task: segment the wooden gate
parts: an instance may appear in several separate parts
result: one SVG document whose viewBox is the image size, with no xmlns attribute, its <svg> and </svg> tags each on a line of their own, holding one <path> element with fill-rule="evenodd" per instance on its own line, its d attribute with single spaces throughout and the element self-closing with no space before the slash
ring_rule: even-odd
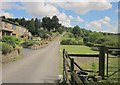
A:
<svg viewBox="0 0 120 85">
<path fill-rule="evenodd" d="M 68 54 L 66 50 L 64 48 L 63 53 L 63 81 L 66 83 L 72 83 L 72 85 L 75 85 L 73 84 L 77 85 L 79 83 L 83 83 L 76 73 L 75 71 L 77 71 L 73 68 L 78 68 L 80 70 L 88 72 L 94 72 L 91 70 L 85 70 L 80 67 L 74 60 L 74 57 L 92 57 L 99 58 L 99 69 L 98 73 L 99 71 L 99 76 L 103 77 L 101 78 L 104 79 L 105 73 L 105 67 L 104 69 L 105 65 L 105 47 L 103 46 L 101 46 L 99 50 L 99 54 Z"/>
<path fill-rule="evenodd" d="M 111 79 L 117 82 L 119 82 L 120 80 L 120 48 L 113 48 L 107 47 L 106 49 L 107 57 L 106 65 L 107 63 L 106 68 L 106 75 L 108 79 Z M 111 52 L 115 54 L 114 55 L 110 55 Z M 114 53 L 118 52 L 117 53 L 117 54 Z"/>
<path fill-rule="evenodd" d="M 76 72 L 76 69 L 74 68 L 78 68 L 80 70 L 88 72 L 94 72 L 91 70 L 85 70 L 80 67 L 74 60 L 74 57 L 95 57 L 99 59 L 99 67 L 98 72 L 100 77 L 101 75 L 102 79 L 107 79 L 114 75 L 118 73 L 117 78 L 115 77 L 116 79 L 120 79 L 119 77 L 120 69 L 120 61 L 119 63 L 120 59 L 120 55 L 114 56 L 110 57 L 112 56 L 108 56 L 110 55 L 109 52 L 114 51 L 120 52 L 120 48 L 113 48 L 102 46 L 100 46 L 99 49 L 99 54 L 68 54 L 66 50 L 64 48 L 63 53 L 63 81 L 66 83 L 72 83 L 72 85 L 78 85 L 79 83 L 83 83 L 79 77 L 78 76 Z M 115 63 L 117 64 L 113 66 L 113 65 L 111 66 L 109 61 L 111 61 L 108 59 L 113 59 L 117 58 L 119 60 L 115 62 L 114 61 L 110 63 Z M 112 69 L 114 70 L 109 70 Z"/>
</svg>

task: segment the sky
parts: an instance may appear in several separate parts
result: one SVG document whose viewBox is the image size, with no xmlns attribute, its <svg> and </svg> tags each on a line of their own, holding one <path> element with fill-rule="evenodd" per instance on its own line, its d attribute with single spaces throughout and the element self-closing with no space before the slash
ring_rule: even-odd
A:
<svg viewBox="0 0 120 85">
<path fill-rule="evenodd" d="M 0 10 L 0 16 L 6 16 L 7 18 L 11 17 L 12 18 L 21 18 L 23 17 L 27 19 L 27 20 L 33 18 L 37 18 L 41 19 L 42 17 L 47 16 L 51 17 L 55 15 L 57 15 L 57 16 L 62 24 L 69 27 L 72 26 L 72 27 L 77 25 L 81 27 L 89 30 L 97 31 L 108 32 L 116 32 L 114 33 L 118 32 L 118 14 L 120 11 L 118 8 L 118 2 L 109 2 L 106 0 L 101 0 L 98 2 L 95 0 L 95 2 L 75 2 L 36 2 L 29 2 L 31 1 L 25 2 L 20 1 L 12 2 L 0 2 L 1 5 L 2 3 L 2 6 Z"/>
</svg>

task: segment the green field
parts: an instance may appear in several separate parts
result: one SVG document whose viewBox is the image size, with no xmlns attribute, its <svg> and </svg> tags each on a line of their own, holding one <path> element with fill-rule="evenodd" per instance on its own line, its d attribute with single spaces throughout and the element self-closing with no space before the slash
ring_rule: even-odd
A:
<svg viewBox="0 0 120 85">
<path fill-rule="evenodd" d="M 64 48 L 68 53 L 71 53 L 82 54 L 80 53 L 84 54 L 93 54 L 94 53 L 95 54 L 99 52 L 95 51 L 92 51 L 90 47 L 82 45 L 62 45 L 60 46 L 60 50 L 61 52 Z"/>
</svg>

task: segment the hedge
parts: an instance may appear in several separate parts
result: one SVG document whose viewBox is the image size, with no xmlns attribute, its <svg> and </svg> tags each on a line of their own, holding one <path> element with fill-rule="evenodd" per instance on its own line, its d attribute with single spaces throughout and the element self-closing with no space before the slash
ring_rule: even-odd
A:
<svg viewBox="0 0 120 85">
<path fill-rule="evenodd" d="M 23 43 L 22 42 L 23 47 L 28 47 L 34 45 L 34 44 L 38 44 L 36 41 L 30 40 L 28 41 L 27 41 Z"/>
<path fill-rule="evenodd" d="M 67 40 L 62 40 L 60 43 L 63 45 L 82 45 L 83 43 L 79 41 L 75 41 L 71 39 L 65 39 Z"/>
<path fill-rule="evenodd" d="M 14 48 L 16 48 L 17 45 L 20 45 L 20 41 L 21 43 L 20 39 L 19 39 L 14 36 L 3 36 L 2 38 L 2 42 L 4 42 L 10 45 Z"/>
</svg>

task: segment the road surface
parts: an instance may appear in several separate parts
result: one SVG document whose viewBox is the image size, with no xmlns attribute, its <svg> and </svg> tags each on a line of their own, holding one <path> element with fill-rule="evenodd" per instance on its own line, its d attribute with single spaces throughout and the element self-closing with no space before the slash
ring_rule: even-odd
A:
<svg viewBox="0 0 120 85">
<path fill-rule="evenodd" d="M 23 53 L 25 57 L 17 61 L 13 62 L 9 64 L 4 65 L 2 71 L 2 75 L 3 73 L 2 78 L 3 76 L 2 81 L 4 83 L 55 83 L 58 79 L 58 60 L 59 56 L 58 58 L 59 46 L 59 41 L 54 41 L 52 42 L 47 46 L 38 50 L 34 50 L 24 49 Z"/>
</svg>

